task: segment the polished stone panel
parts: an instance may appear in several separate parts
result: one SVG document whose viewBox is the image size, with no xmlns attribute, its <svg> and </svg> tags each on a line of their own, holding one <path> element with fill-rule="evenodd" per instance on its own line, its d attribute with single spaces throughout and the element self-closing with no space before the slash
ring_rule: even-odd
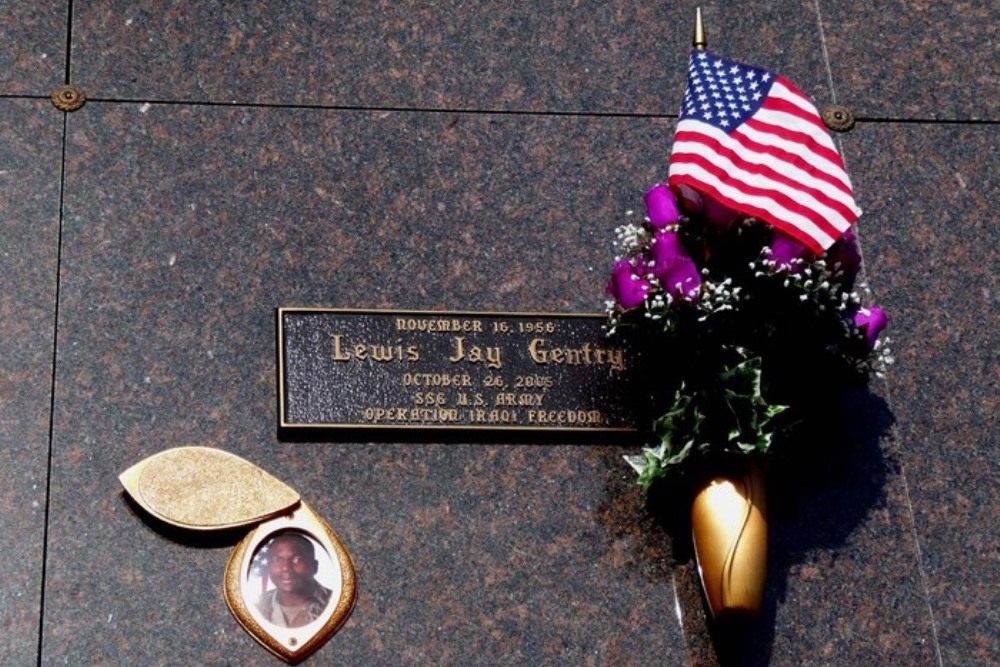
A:
<svg viewBox="0 0 1000 667">
<path fill-rule="evenodd" d="M 684 644 L 675 617 L 671 572 L 662 565 L 663 535 L 649 542 L 638 530 L 648 520 L 616 447 L 465 444 L 282 443 L 276 440 L 274 308 L 283 305 L 599 311 L 613 227 L 641 197 L 635 183 L 651 183 L 659 170 L 657 144 L 672 129 L 669 121 L 207 108 L 90 103 L 70 118 L 50 541 L 43 663 L 100 663 L 268 664 L 270 657 L 237 627 L 219 593 L 231 539 L 216 543 L 162 534 L 143 521 L 121 495 L 116 475 L 134 462 L 167 447 L 191 443 L 222 447 L 250 459 L 291 485 L 337 529 L 356 559 L 360 591 L 354 616 L 318 658 L 354 664 L 494 664 L 498 655 L 524 665 L 684 662 Z"/>
<path fill-rule="evenodd" d="M 233 536 L 207 541 L 171 533 L 148 523 L 123 499 L 115 476 L 131 464 L 167 447 L 193 443 L 222 447 L 246 457 L 296 488 L 337 529 L 356 559 L 361 594 L 353 617 L 321 655 L 350 664 L 493 664 L 500 655 L 510 664 L 716 664 L 724 645 L 712 641 L 685 537 L 672 538 L 634 485 L 619 446 L 567 445 L 287 443 L 276 440 L 274 309 L 279 305 L 451 309 L 581 311 L 600 309 L 614 226 L 640 207 L 643 188 L 663 174 L 661 147 L 673 128 L 668 120 L 262 109 L 92 103 L 69 118 L 67 177 L 44 663 L 56 664 L 71 656 L 94 662 L 113 650 L 112 663 L 263 663 L 268 660 L 228 615 L 218 590 Z M 791 475 L 778 469 L 768 603 L 746 655 L 774 665 L 888 663 L 925 664 L 935 649 L 896 445 L 884 430 L 890 417 L 884 400 L 872 395 L 848 404 L 858 454 Z M 106 640 L 91 647 L 83 641 L 97 633 Z M 96 518 L 80 529 L 79 514 Z"/>
<path fill-rule="evenodd" d="M 944 664 L 991 664 L 1000 653 L 1000 602 L 996 585 L 1000 578 L 1000 532 L 996 512 L 996 466 L 998 398 L 996 388 L 998 339 L 997 310 L 1000 239 L 992 209 L 1000 198 L 997 181 L 1000 132 L 996 126 L 934 126 L 897 124 L 860 125 L 846 142 L 848 163 L 867 177 L 858 181 L 859 199 L 867 211 L 859 224 L 874 293 L 890 312 L 897 363 L 887 378 L 895 416 L 899 456 L 906 479 L 931 609 L 934 615 Z"/>
<path fill-rule="evenodd" d="M 196 2 L 119 2 L 79 3 L 74 9 L 73 76 L 92 97 L 106 99 L 165 100 L 419 108 L 675 114 L 683 91 L 695 6 L 682 3 L 636 3 L 629 0 L 566 2 L 497 3 L 480 0 L 421 1 L 413 0 L 355 3 L 288 0 L 277 13 L 266 3 Z M 726 54 L 773 68 L 792 76 L 805 91 L 826 101 L 830 97 L 816 11 L 786 0 L 743 11 L 724 1 L 704 4 L 710 45 Z"/>
<path fill-rule="evenodd" d="M 1000 23 L 1000 5 L 992 0 L 969 0 L 962 2 L 936 2 L 932 0 L 891 0 L 873 5 L 861 3 L 818 2 L 822 12 L 825 41 L 838 102 L 852 109 L 856 116 L 866 118 L 968 120 L 1000 120 L 1000 60 L 997 53 L 997 27 Z"/>
<path fill-rule="evenodd" d="M 368 665 L 978 665 L 998 662 L 998 525 L 995 504 L 997 232 L 989 211 L 998 198 L 996 2 L 892 2 L 874 7 L 827 2 L 703 3 L 712 50 L 787 75 L 822 107 L 839 101 L 864 120 L 840 138 L 864 214 L 858 228 L 874 300 L 888 308 L 897 361 L 885 380 L 837 405 L 799 454 L 768 469 L 772 515 L 768 589 L 764 613 L 741 649 L 708 623 L 689 543 L 660 496 L 648 505 L 620 456 L 630 449 L 605 443 L 542 445 L 475 442 L 283 442 L 276 436 L 275 309 L 280 306 L 563 311 L 600 311 L 615 224 L 641 215 L 644 188 L 665 177 L 674 115 L 683 92 L 693 6 L 611 2 L 284 2 L 43 0 L 0 7 L 0 308 L 0 462 L 8 474 L 0 494 L 8 578 L 0 592 L 0 664 L 277 665 L 240 627 L 222 602 L 222 576 L 238 533 L 188 536 L 152 521 L 123 495 L 116 475 L 142 458 L 180 444 L 219 446 L 253 461 L 297 489 L 337 530 L 356 560 L 360 589 L 355 614 L 311 662 Z M 66 117 L 44 99 L 63 79 L 69 73 L 92 101 Z M 64 135 L 65 200 L 60 187 Z"/>
<path fill-rule="evenodd" d="M 4 628 L 4 639 L 0 644 L 0 665 L 31 664 L 37 650 L 43 567 L 54 332 L 55 327 L 61 145 L 63 118 L 47 101 L 0 100 L 0 468 L 5 472 L 0 494 L 0 558 L 5 564 L 4 586 L 0 587 L 0 627 Z"/>
<path fill-rule="evenodd" d="M 0 42 L 3 46 L 0 50 L 0 95 L 19 95 L 48 96 L 55 87 L 65 83 L 65 65 L 69 0 L 32 0 L 32 2 L 6 2 L 0 5 Z"/>
</svg>

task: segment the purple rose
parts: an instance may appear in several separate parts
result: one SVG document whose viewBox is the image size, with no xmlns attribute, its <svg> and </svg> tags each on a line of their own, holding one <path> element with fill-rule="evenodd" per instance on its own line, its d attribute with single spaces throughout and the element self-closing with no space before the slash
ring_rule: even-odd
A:
<svg viewBox="0 0 1000 667">
<path fill-rule="evenodd" d="M 650 224 L 657 229 L 670 225 L 677 224 L 680 220 L 680 214 L 676 197 L 667 185 L 657 184 L 645 194 L 644 199 Z"/>
<path fill-rule="evenodd" d="M 677 232 L 662 230 L 655 233 L 650 249 L 651 260 L 648 268 L 665 290 L 675 298 L 692 301 L 697 297 L 701 284 L 700 274 L 694 261 L 688 256 Z"/>
<path fill-rule="evenodd" d="M 876 306 L 872 306 L 868 308 L 861 308 L 854 314 L 853 319 L 855 325 L 864 336 L 869 348 L 874 348 L 877 340 L 880 334 L 888 325 L 888 317 L 882 309 Z"/>
<path fill-rule="evenodd" d="M 796 274 L 802 269 L 802 262 L 797 260 L 809 260 L 813 257 L 811 251 L 801 242 L 780 230 L 776 230 L 772 241 L 770 258 L 776 263 L 776 268 L 788 270 L 791 274 Z"/>
<path fill-rule="evenodd" d="M 630 309 L 643 304 L 647 293 L 652 289 L 650 282 L 638 274 L 631 263 L 623 260 L 615 263 L 606 292 L 624 309 Z"/>
<path fill-rule="evenodd" d="M 827 264 L 831 271 L 842 272 L 839 277 L 841 282 L 848 290 L 852 288 L 862 263 L 862 259 L 853 228 L 849 228 L 842 236 L 827 252 Z"/>
<path fill-rule="evenodd" d="M 726 229 L 742 216 L 742 214 L 717 201 L 711 195 L 702 194 L 702 202 L 703 214 L 707 222 L 719 228 Z"/>
</svg>

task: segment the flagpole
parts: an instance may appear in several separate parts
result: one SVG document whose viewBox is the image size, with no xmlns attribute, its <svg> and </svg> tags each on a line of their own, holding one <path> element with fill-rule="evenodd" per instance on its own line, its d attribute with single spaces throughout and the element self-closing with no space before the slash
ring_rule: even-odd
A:
<svg viewBox="0 0 1000 667">
<path fill-rule="evenodd" d="M 707 41 L 703 23 L 701 7 L 699 5 L 696 9 L 696 15 L 692 41 L 692 45 L 695 50 L 705 50 L 707 47 Z"/>
</svg>

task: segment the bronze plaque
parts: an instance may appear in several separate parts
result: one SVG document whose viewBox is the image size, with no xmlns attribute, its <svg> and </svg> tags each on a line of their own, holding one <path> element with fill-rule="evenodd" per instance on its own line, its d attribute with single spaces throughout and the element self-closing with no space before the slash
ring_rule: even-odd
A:
<svg viewBox="0 0 1000 667">
<path fill-rule="evenodd" d="M 286 436 L 330 429 L 467 430 L 590 433 L 629 433 L 637 431 L 630 369 L 638 363 L 634 354 L 604 333 L 605 316 L 519 313 L 395 311 L 282 308 L 278 310 L 278 381 L 280 431 Z"/>
</svg>

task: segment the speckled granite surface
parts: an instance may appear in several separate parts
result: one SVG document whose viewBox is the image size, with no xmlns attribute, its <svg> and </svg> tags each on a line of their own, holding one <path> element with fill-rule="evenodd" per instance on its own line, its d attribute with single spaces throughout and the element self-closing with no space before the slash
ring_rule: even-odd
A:
<svg viewBox="0 0 1000 667">
<path fill-rule="evenodd" d="M 944 3 L 927 0 L 893 0 L 872 6 L 860 3 L 820 2 L 832 77 L 839 103 L 848 106 L 859 117 L 881 119 L 997 120 L 1000 114 L 1000 60 L 997 56 L 997 34 L 1000 23 L 1000 6 L 991 0 Z"/>
<path fill-rule="evenodd" d="M 290 304 L 352 306 L 580 311 L 599 307 L 608 226 L 594 220 L 615 218 L 634 203 L 630 180 L 652 180 L 658 167 L 651 146 L 672 129 L 670 122 L 374 113 L 157 107 L 92 103 L 70 118 L 60 343 L 67 351 L 57 383 L 54 477 L 51 524 L 46 663 L 80 655 L 79 633 L 118 637 L 119 658 L 169 656 L 184 663 L 223 664 L 221 656 L 255 665 L 268 659 L 237 629 L 217 594 L 227 550 L 195 550 L 159 539 L 131 513 L 116 489 L 115 475 L 132 462 L 181 441 L 223 447 L 260 463 L 301 491 L 340 533 L 356 557 L 361 593 L 353 618 L 325 655 L 352 664 L 491 664 L 499 654 L 521 664 L 593 663 L 686 655 L 673 610 L 671 575 L 638 532 L 643 506 L 613 448 L 579 447 L 277 443 L 275 436 L 273 308 Z M 129 566 L 85 583 L 78 578 L 82 558 L 98 568 L 107 553 L 129 554 Z M 174 623 L 196 607 L 225 635 L 216 642 L 184 641 L 202 623 Z M 117 598 L 133 579 L 157 593 L 157 602 Z M 104 518 L 81 535 L 73 508 Z M 172 620 L 143 635 L 152 612 Z M 98 660 L 107 647 L 95 645 L 85 661 Z"/>
<path fill-rule="evenodd" d="M 859 127 L 847 145 L 847 159 L 862 173 L 876 173 L 882 176 L 858 185 L 867 201 L 869 218 L 886 223 L 866 225 L 861 231 L 871 280 L 882 301 L 893 312 L 898 365 L 889 378 L 900 456 L 912 503 L 915 534 L 920 544 L 930 606 L 935 618 L 944 664 L 991 664 L 998 654 L 1000 528 L 995 511 L 997 462 L 998 366 L 997 285 L 1000 239 L 992 209 L 1000 198 L 996 155 L 1000 145 L 1000 128 L 994 125 L 932 127 L 882 124 Z M 878 183 L 895 183 L 891 197 L 878 194 Z"/>
<path fill-rule="evenodd" d="M 2 664 L 280 665 L 238 627 L 220 594 L 225 563 L 238 534 L 207 538 L 162 531 L 123 498 L 116 475 L 145 456 L 182 443 L 217 446 L 246 457 L 296 488 L 337 530 L 355 557 L 360 588 L 357 608 L 340 633 L 306 664 L 477 665 L 965 665 L 997 662 L 998 642 L 995 475 L 997 233 L 986 214 L 997 197 L 997 108 L 987 86 L 997 75 L 986 50 L 992 8 L 984 3 L 944 9 L 916 6 L 864 22 L 852 9 L 823 3 L 707 3 L 710 42 L 727 54 L 780 70 L 825 105 L 835 100 L 870 118 L 893 117 L 901 122 L 862 122 L 841 140 L 864 214 L 859 230 L 874 296 L 891 311 L 898 362 L 884 382 L 841 406 L 855 455 L 772 476 L 773 515 L 767 604 L 739 660 L 707 624 L 691 553 L 644 504 L 616 445 L 292 443 L 276 439 L 274 308 L 281 305 L 437 309 L 581 311 L 600 309 L 613 229 L 665 172 L 674 111 L 682 94 L 691 9 L 614 2 L 500 7 L 483 3 L 287 3 L 280 12 L 216 2 L 75 3 L 70 75 L 92 101 L 67 117 L 39 99 L 0 100 L 0 240 L 4 245 L 0 455 L 14 484 L 3 487 L 2 528 L 25 539 L 15 552 L 17 584 L 0 591 L 0 619 L 12 630 L 0 647 Z M 63 3 L 0 25 L 11 40 L 56 11 L 53 71 L 10 67 L 0 78 L 0 94 L 42 97 L 62 80 L 69 15 Z M 947 29 L 969 23 L 975 28 L 952 40 Z"/>
<path fill-rule="evenodd" d="M 0 664 L 19 664 L 32 658 L 37 651 L 45 526 L 54 330 L 58 246 L 61 143 L 63 122 L 48 102 L 33 100 L 0 100 L 0 316 L 0 466 L 6 478 L 0 488 L 0 529 L 7 538 L 0 545 L 0 556 L 7 565 L 4 586 L 0 587 L 0 627 L 4 627 L 4 639 L 0 644 Z"/>
<path fill-rule="evenodd" d="M 65 83 L 65 72 L 69 0 L 35 0 L 29 3 L 19 2 L 6 2 L 0 5 L 0 35 L 3 39 L 3 46 L 0 50 L 0 95 L 46 96 L 56 87 Z"/>
<path fill-rule="evenodd" d="M 675 113 L 680 99 L 659 92 L 682 90 L 691 35 L 691 5 L 613 1 L 502 3 L 473 0 L 379 2 L 366 4 L 293 0 L 283 3 L 281 13 L 261 4 L 234 5 L 218 0 L 196 2 L 87 2 L 75 8 L 73 78 L 96 98 L 483 110 L 525 110 L 551 112 Z M 771 66 L 793 75 L 810 94 L 829 93 L 828 79 L 818 42 L 819 25 L 813 13 L 800 11 L 799 3 L 783 0 L 747 12 L 728 2 L 705 4 L 713 41 L 724 42 L 747 58 L 769 57 Z"/>
</svg>

